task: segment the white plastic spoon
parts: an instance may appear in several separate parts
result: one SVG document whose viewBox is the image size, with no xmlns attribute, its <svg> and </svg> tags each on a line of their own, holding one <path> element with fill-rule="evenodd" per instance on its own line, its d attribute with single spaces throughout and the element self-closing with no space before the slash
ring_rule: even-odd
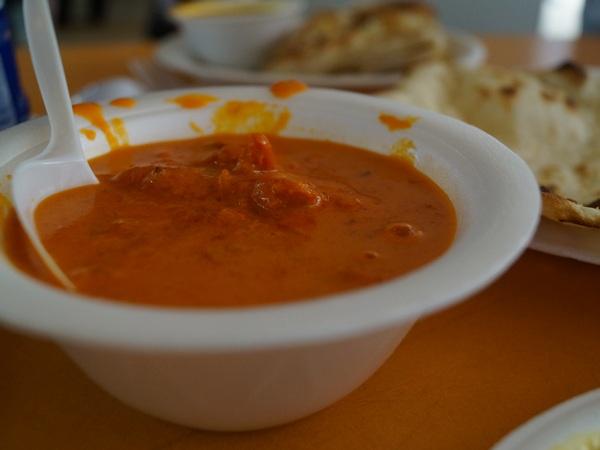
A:
<svg viewBox="0 0 600 450">
<path fill-rule="evenodd" d="M 17 167 L 13 174 L 12 186 L 13 202 L 20 221 L 32 244 L 52 274 L 68 289 L 74 289 L 74 285 L 60 268 L 42 244 L 34 219 L 34 211 L 41 200 L 57 192 L 83 185 L 99 183 L 83 154 L 80 140 L 75 128 L 69 94 L 47 0 L 24 0 L 23 8 L 26 33 L 33 66 L 50 123 L 50 139 L 46 148 L 37 156 L 23 162 Z"/>
</svg>

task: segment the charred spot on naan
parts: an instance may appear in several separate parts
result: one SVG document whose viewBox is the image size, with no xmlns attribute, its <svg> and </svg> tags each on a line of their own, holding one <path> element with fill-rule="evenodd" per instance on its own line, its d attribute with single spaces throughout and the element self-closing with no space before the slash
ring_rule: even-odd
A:
<svg viewBox="0 0 600 450">
<path fill-rule="evenodd" d="M 556 221 L 575 224 L 590 227 L 600 228 L 600 199 L 586 205 L 583 205 L 575 201 L 561 196 L 546 190 L 542 186 L 542 214 L 543 216 Z"/>
<path fill-rule="evenodd" d="M 560 65 L 550 72 L 550 75 L 561 77 L 562 80 L 572 85 L 573 86 L 582 87 L 588 79 L 586 71 L 584 67 L 575 63 L 576 62 L 568 61 Z"/>
<path fill-rule="evenodd" d="M 520 87 L 521 87 L 521 83 L 517 80 L 509 84 L 502 86 L 499 88 L 499 92 L 501 96 L 508 99 L 516 96 Z"/>
</svg>

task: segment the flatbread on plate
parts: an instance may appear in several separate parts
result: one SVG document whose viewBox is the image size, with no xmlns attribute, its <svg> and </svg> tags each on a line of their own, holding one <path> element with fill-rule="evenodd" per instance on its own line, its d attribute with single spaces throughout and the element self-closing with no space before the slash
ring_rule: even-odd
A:
<svg viewBox="0 0 600 450">
<path fill-rule="evenodd" d="M 415 63 L 445 57 L 448 46 L 448 36 L 438 21 L 433 9 L 421 3 L 404 1 L 322 12 L 309 19 L 306 23 L 275 46 L 268 59 L 265 68 L 270 71 L 304 73 L 375 72 L 405 68 Z"/>
<path fill-rule="evenodd" d="M 600 73 L 569 63 L 551 71 L 537 72 L 486 66 L 473 70 L 464 69 L 445 63 L 438 62 L 418 66 L 393 89 L 380 95 L 444 113 L 461 119 L 493 135 L 524 158 L 535 174 L 542 190 L 543 215 L 553 220 L 600 228 Z"/>
</svg>

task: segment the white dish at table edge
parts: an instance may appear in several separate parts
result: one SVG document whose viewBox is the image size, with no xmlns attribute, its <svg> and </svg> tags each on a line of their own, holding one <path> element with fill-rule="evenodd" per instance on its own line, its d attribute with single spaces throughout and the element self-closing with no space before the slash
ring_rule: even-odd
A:
<svg viewBox="0 0 600 450">
<path fill-rule="evenodd" d="M 444 255 L 418 270 L 390 282 L 314 300 L 245 309 L 178 309 L 145 307 L 87 298 L 43 285 L 20 273 L 0 257 L 0 282 L 3 294 L 0 303 L 0 321 L 7 325 L 47 337 L 57 342 L 94 381 L 125 403 L 149 414 L 187 426 L 217 430 L 247 430 L 282 424 L 318 411 L 352 391 L 380 367 L 419 317 L 451 305 L 473 294 L 498 277 L 524 251 L 538 223 L 540 198 L 534 176 L 521 159 L 496 140 L 480 130 L 453 119 L 391 101 L 346 92 L 312 89 L 286 100 L 275 99 L 266 87 L 186 89 L 149 94 L 139 98 L 137 106 L 129 111 L 104 105 L 106 118 L 122 117 L 132 144 L 196 136 L 189 126 L 190 119 L 211 133 L 210 116 L 220 101 L 200 109 L 182 109 L 166 100 L 190 91 L 214 94 L 220 99 L 257 100 L 287 107 L 293 115 L 282 135 L 336 140 L 387 154 L 399 138 L 411 138 L 416 144 L 417 167 L 433 179 L 448 193 L 458 213 L 458 232 L 453 244 Z M 19 161 L 42 149 L 49 135 L 44 117 L 0 133 L 4 147 L 0 153 L 0 192 L 9 193 L 6 176 Z M 410 130 L 391 133 L 377 120 L 380 112 L 421 117 Z M 81 138 L 88 158 L 107 152 L 108 145 L 100 132 L 93 143 Z M 76 117 L 77 127 L 90 127 L 86 121 Z"/>
<path fill-rule="evenodd" d="M 551 450 L 556 446 L 564 444 L 574 438 L 590 433 L 600 433 L 600 388 L 580 395 L 562 403 L 533 418 L 512 432 L 495 445 L 491 450 Z"/>
<path fill-rule="evenodd" d="M 154 56 L 155 60 L 161 65 L 169 69 L 185 74 L 205 83 L 238 84 L 270 84 L 281 79 L 292 78 L 303 81 L 311 86 L 315 86 L 355 90 L 377 90 L 392 87 L 403 76 L 399 73 L 387 72 L 371 73 L 323 74 L 281 73 L 256 70 L 242 69 L 220 66 L 194 58 L 186 49 L 180 36 L 174 36 L 160 42 Z M 477 37 L 463 32 L 455 31 L 449 31 L 450 45 L 453 50 L 455 61 L 462 66 L 468 68 L 475 68 L 479 66 L 485 61 L 487 54 L 485 47 Z"/>
</svg>

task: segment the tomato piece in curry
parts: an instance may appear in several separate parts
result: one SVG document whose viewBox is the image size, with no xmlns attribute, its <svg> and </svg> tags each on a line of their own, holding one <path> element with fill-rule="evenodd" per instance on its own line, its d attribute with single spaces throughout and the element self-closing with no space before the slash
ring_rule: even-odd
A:
<svg viewBox="0 0 600 450">
<path fill-rule="evenodd" d="M 456 231 L 456 216 L 450 200 L 440 188 L 405 159 L 382 155 L 339 143 L 256 134 L 250 135 L 214 135 L 194 139 L 120 148 L 90 161 L 101 184 L 66 190 L 44 200 L 36 210 L 36 221 L 44 244 L 81 294 L 137 304 L 174 307 L 239 307 L 307 299 L 371 285 L 400 276 L 435 259 L 448 249 Z M 12 213 L 6 225 L 7 253 L 16 266 L 33 276 L 53 284 Z"/>
</svg>

